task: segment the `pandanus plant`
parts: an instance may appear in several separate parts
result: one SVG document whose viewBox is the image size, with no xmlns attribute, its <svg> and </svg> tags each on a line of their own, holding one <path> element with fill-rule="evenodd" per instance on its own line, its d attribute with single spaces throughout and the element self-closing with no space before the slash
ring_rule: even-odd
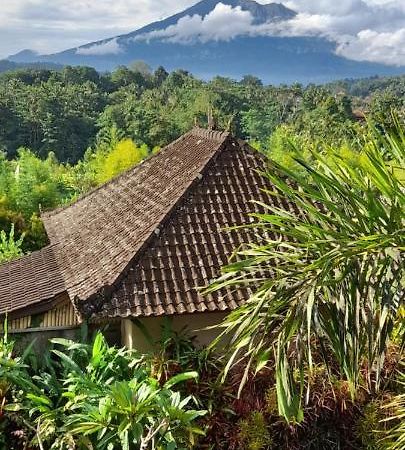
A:
<svg viewBox="0 0 405 450">
<path fill-rule="evenodd" d="M 253 293 L 243 306 L 229 315 L 222 325 L 224 329 L 217 343 L 226 335 L 229 341 L 228 358 L 225 375 L 233 365 L 243 363 L 246 369 L 244 380 L 252 373 L 268 366 L 274 367 L 279 411 L 288 421 L 300 421 L 303 417 L 303 407 L 315 358 L 344 379 L 353 399 L 361 386 L 371 392 L 379 390 L 384 362 L 394 335 L 398 337 L 404 324 L 400 309 L 404 307 L 405 191 L 405 133 L 398 121 L 395 133 L 383 134 L 374 129 L 369 130 L 372 137 L 355 159 L 342 156 L 341 152 L 330 150 L 326 153 L 312 150 L 311 162 L 296 158 L 303 171 L 296 172 L 271 161 L 266 174 L 271 187 L 268 193 L 276 198 L 272 205 L 261 204 L 263 213 L 254 215 L 255 223 L 249 225 L 260 237 L 260 243 L 246 245 L 237 250 L 229 265 L 223 268 L 223 275 L 209 287 L 208 291 L 249 285 Z M 273 205 L 282 204 L 277 199 L 295 206 L 296 213 Z"/>
</svg>

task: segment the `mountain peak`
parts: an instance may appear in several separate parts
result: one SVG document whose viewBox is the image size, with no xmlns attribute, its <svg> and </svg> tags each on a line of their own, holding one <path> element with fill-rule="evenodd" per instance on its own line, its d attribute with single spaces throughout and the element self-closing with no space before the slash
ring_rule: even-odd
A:
<svg viewBox="0 0 405 450">
<path fill-rule="evenodd" d="M 205 79 L 218 75 L 240 78 L 248 72 L 260 77 L 266 82 L 279 83 L 306 82 L 322 82 L 342 78 L 353 78 L 374 75 L 392 75 L 403 72 L 403 68 L 367 62 L 360 62 L 344 58 L 336 53 L 336 43 L 320 35 L 313 36 L 303 35 L 285 35 L 271 32 L 278 27 L 277 22 L 287 22 L 298 14 L 281 3 L 262 4 L 252 0 L 202 0 L 189 8 L 163 20 L 151 24 L 127 34 L 112 37 L 49 55 L 37 55 L 30 50 L 26 50 L 8 59 L 20 62 L 32 62 L 37 61 L 73 65 L 89 65 L 101 71 L 113 70 L 120 65 L 127 65 L 136 60 L 143 60 L 153 67 L 163 66 L 169 71 L 181 68 L 189 71 Z M 261 26 L 268 23 L 277 23 L 274 27 Z"/>
<path fill-rule="evenodd" d="M 240 7 L 243 11 L 249 11 L 254 20 L 253 24 L 260 24 L 268 22 L 286 20 L 290 19 L 296 16 L 296 12 L 288 8 L 281 3 L 274 3 L 262 4 L 258 3 L 254 0 L 203 0 L 181 12 L 163 20 L 153 23 L 126 35 L 133 37 L 137 35 L 163 29 L 175 24 L 184 17 L 197 15 L 203 17 L 211 13 L 219 3 L 230 6 L 234 8 Z"/>
<path fill-rule="evenodd" d="M 276 20 L 287 20 L 295 16 L 295 12 L 280 3 L 274 3 L 262 4 L 258 3 L 254 0 L 203 0 L 186 10 L 181 14 L 186 15 L 192 15 L 197 14 L 201 16 L 205 16 L 215 9 L 218 3 L 228 5 L 234 8 L 239 7 L 245 11 L 249 11 L 254 18 L 256 23 L 263 23 Z"/>
<path fill-rule="evenodd" d="M 37 60 L 36 59 L 39 55 L 39 53 L 34 51 L 30 49 L 25 49 L 15 54 L 8 57 L 9 60 L 15 62 L 24 62 L 22 63 L 29 62 Z"/>
</svg>

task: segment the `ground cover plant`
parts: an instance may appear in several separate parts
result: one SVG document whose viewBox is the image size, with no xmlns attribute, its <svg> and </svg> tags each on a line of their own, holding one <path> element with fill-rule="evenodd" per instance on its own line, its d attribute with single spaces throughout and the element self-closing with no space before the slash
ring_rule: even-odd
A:
<svg viewBox="0 0 405 450">
<path fill-rule="evenodd" d="M 131 430 L 143 427 L 144 448 L 153 449 L 150 430 L 156 430 L 170 418 L 174 438 L 179 448 L 248 450 L 273 449 L 398 449 L 403 438 L 402 422 L 399 418 L 403 412 L 403 381 L 387 364 L 383 379 L 385 386 L 380 396 L 365 395 L 353 402 L 344 380 L 329 377 L 325 366 L 317 365 L 311 376 L 311 390 L 308 401 L 304 406 L 304 421 L 299 424 L 289 424 L 279 415 L 275 388 L 275 371 L 271 367 L 248 377 L 242 393 L 237 395 L 244 372 L 239 367 L 232 371 L 224 384 L 219 379 L 222 368 L 216 355 L 211 355 L 208 349 L 196 349 L 190 334 L 169 332 L 166 328 L 152 353 L 144 355 L 108 347 L 100 334 L 91 345 L 78 342 L 55 341 L 55 359 L 31 357 L 29 350 L 18 358 L 9 337 L 2 342 L 0 369 L 2 403 L 0 448 L 10 450 L 33 449 L 97 449 L 108 443 L 119 449 L 128 448 L 117 433 L 118 422 L 124 428 L 131 417 Z M 180 412 L 177 407 L 168 411 L 173 391 L 184 401 Z M 155 448 L 172 448 L 169 444 L 158 440 Z M 160 395 L 173 383 L 170 396 Z M 132 445 L 130 433 L 129 448 L 142 448 L 140 443 Z M 150 396 L 151 391 L 159 393 L 153 402 Z M 139 401 L 141 385 L 144 399 Z M 137 381 L 127 382 L 132 375 Z M 199 376 L 196 380 L 194 372 L 199 370 Z"/>
</svg>

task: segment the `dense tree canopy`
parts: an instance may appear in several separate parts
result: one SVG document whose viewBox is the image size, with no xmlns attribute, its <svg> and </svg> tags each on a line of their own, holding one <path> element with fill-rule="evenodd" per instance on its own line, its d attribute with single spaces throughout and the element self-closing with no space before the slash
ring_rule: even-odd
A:
<svg viewBox="0 0 405 450">
<path fill-rule="evenodd" d="M 363 120 L 359 122 L 359 109 L 382 127 L 389 128 L 393 125 L 391 111 L 396 110 L 400 120 L 405 116 L 405 77 L 339 82 L 325 86 L 265 86 L 259 79 L 247 75 L 240 82 L 219 76 L 205 83 L 183 70 L 168 73 L 162 66 L 153 71 L 140 61 L 128 67 L 122 66 L 110 74 L 101 74 L 89 67 L 66 67 L 59 71 L 36 68 L 3 73 L 0 78 L 0 229 L 9 234 L 13 223 L 17 240 L 24 233 L 23 250 L 33 250 L 45 244 L 46 238 L 39 216 L 40 212 L 70 201 L 132 166 L 147 156 L 148 152 L 168 144 L 196 124 L 206 127 L 209 114 L 213 117 L 218 128 L 230 130 L 237 136 L 248 140 L 259 150 L 271 154 L 272 158 L 298 170 L 302 170 L 294 161 L 293 156 L 309 156 L 313 148 L 346 147 L 360 151 L 366 133 Z"/>
<path fill-rule="evenodd" d="M 210 109 L 219 127 L 232 130 L 237 136 L 265 143 L 279 124 L 292 124 L 296 131 L 308 130 L 312 136 L 324 138 L 339 130 L 342 140 L 349 135 L 356 120 L 351 109 L 361 109 L 384 124 L 390 122 L 390 109 L 404 110 L 405 77 L 338 82 L 324 87 L 295 85 L 289 86 L 265 86 L 253 76 L 246 76 L 239 82 L 223 77 L 215 77 L 211 82 L 204 82 L 181 70 L 169 73 L 161 66 L 154 72 L 142 62 L 137 62 L 128 67 L 122 66 L 110 74 L 100 74 L 89 67 L 66 67 L 59 71 L 32 69 L 5 73 L 0 76 L 0 148 L 11 158 L 15 157 L 20 147 L 28 148 L 44 159 L 51 150 L 59 161 L 73 163 L 81 159 L 88 148 L 96 145 L 98 135 L 115 126 L 140 145 L 145 144 L 151 147 L 164 145 L 190 128 L 196 121 L 203 126 L 207 121 L 207 114 Z"/>
</svg>

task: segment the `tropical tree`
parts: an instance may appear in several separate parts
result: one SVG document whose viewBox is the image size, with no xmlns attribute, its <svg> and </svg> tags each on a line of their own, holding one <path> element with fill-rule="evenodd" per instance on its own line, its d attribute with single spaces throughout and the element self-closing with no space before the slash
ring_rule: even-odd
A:
<svg viewBox="0 0 405 450">
<path fill-rule="evenodd" d="M 295 158 L 305 173 L 293 171 L 274 162 L 266 175 L 272 187 L 269 192 L 277 200 L 271 205 L 262 204 L 263 212 L 255 215 L 256 223 L 250 225 L 263 239 L 260 244 L 248 244 L 236 252 L 237 260 L 224 268 L 222 276 L 208 290 L 248 285 L 255 291 L 244 306 L 229 315 L 222 325 L 229 340 L 229 359 L 225 373 L 236 363 L 245 361 L 245 381 L 250 373 L 274 364 L 279 413 L 290 421 L 300 421 L 303 417 L 304 392 L 316 359 L 345 380 L 353 399 L 361 386 L 371 392 L 379 391 L 386 353 L 392 339 L 405 324 L 400 312 L 404 304 L 403 265 L 405 242 L 404 223 L 405 191 L 404 187 L 405 143 L 404 131 L 397 122 L 397 132 L 383 136 L 374 131 L 374 138 L 365 147 L 355 162 L 331 150 L 326 155 L 313 150 L 311 163 Z M 278 199 L 283 199 L 296 206 L 296 212 L 283 210 Z"/>
<path fill-rule="evenodd" d="M 144 145 L 137 147 L 131 139 L 124 139 L 119 142 L 116 145 L 108 154 L 103 161 L 98 174 L 97 175 L 97 182 L 101 184 L 109 180 L 137 164 L 148 156 L 148 149 L 146 145 Z"/>
</svg>

